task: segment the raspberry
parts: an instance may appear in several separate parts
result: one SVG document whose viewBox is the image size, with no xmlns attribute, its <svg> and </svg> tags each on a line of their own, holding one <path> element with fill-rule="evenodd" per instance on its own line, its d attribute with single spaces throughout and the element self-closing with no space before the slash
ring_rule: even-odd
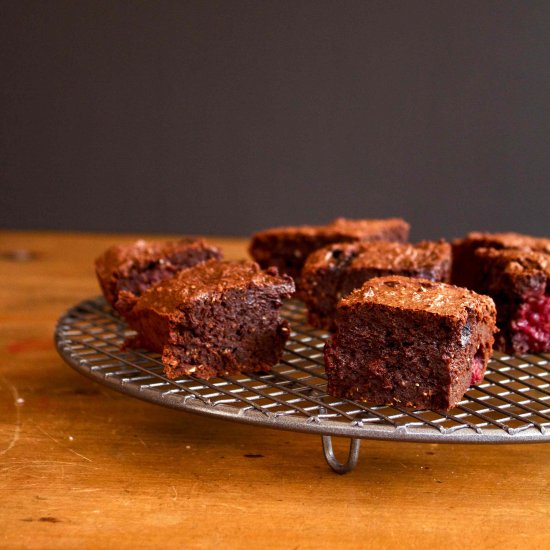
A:
<svg viewBox="0 0 550 550">
<path fill-rule="evenodd" d="M 484 368 L 483 353 L 479 349 L 475 355 L 473 359 L 472 366 L 472 372 L 470 385 L 475 385 L 482 381 L 484 373 Z"/>
<path fill-rule="evenodd" d="M 523 334 L 529 349 L 534 352 L 546 352 L 550 347 L 550 296 L 545 295 L 528 299 L 526 302 L 522 303 L 518 309 L 515 317 L 511 322 L 512 329 Z"/>
</svg>

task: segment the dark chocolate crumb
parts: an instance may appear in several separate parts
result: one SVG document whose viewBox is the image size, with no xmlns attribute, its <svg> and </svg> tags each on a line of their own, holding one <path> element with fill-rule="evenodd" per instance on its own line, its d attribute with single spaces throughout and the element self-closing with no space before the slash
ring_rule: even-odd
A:
<svg viewBox="0 0 550 550">
<path fill-rule="evenodd" d="M 262 458 L 265 456 L 261 454 L 253 454 L 249 453 L 251 454 L 244 454 L 243 456 L 247 458 Z"/>
<path fill-rule="evenodd" d="M 57 523 L 62 521 L 57 518 L 49 516 L 44 516 L 46 517 L 41 517 L 37 520 L 39 521 L 42 522 Z"/>
<path fill-rule="evenodd" d="M 461 332 L 461 346 L 464 347 L 469 343 L 472 331 L 471 323 L 468 320 L 465 325 L 462 327 Z"/>
</svg>

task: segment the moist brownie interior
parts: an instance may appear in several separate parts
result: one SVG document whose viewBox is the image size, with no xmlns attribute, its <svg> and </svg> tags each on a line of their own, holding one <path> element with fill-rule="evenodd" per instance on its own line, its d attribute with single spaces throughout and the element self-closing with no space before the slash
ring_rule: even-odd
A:
<svg viewBox="0 0 550 550">
<path fill-rule="evenodd" d="M 325 354 L 328 390 L 331 395 L 383 405 L 388 404 L 442 410 L 450 409 L 460 400 L 470 384 L 479 382 L 482 378 L 492 350 L 495 315 L 494 304 L 490 298 L 447 284 L 396 276 L 371 279 L 338 304 L 337 331 L 326 343 Z"/>
<path fill-rule="evenodd" d="M 244 371 L 250 372 L 268 370 L 279 360 L 290 331 L 288 322 L 280 317 L 279 311 L 283 298 L 288 297 L 295 290 L 291 277 L 278 275 L 275 268 L 263 272 L 254 262 L 224 262 L 210 261 L 184 271 L 174 277 L 151 288 L 142 295 L 132 313 L 129 324 L 139 332 L 133 343 L 161 353 L 167 376 L 172 378 L 183 375 L 193 375 L 204 378 Z"/>
</svg>

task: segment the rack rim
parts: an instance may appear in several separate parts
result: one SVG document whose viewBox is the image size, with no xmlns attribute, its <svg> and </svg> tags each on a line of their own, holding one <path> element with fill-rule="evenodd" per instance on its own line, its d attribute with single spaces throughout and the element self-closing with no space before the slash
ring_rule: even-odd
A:
<svg viewBox="0 0 550 550">
<path fill-rule="evenodd" d="M 83 311 L 101 316 L 103 312 L 110 322 L 119 323 L 119 332 L 125 328 L 123 321 L 108 313 L 103 298 L 94 298 L 83 301 L 64 312 L 57 322 L 54 339 L 59 354 L 73 369 L 91 379 L 113 389 L 141 400 L 171 408 L 211 417 L 269 428 L 328 436 L 347 437 L 353 439 L 364 439 L 438 443 L 475 443 L 479 444 L 536 443 L 550 440 L 550 421 L 537 427 L 528 425 L 520 428 L 507 430 L 497 427 L 474 427 L 462 426 L 451 428 L 430 425 L 414 426 L 403 425 L 393 426 L 386 423 L 362 422 L 360 418 L 349 423 L 323 418 L 322 411 L 308 418 L 291 414 L 279 414 L 252 409 L 248 410 L 222 403 L 216 404 L 189 394 L 173 393 L 163 393 L 103 372 L 81 356 L 77 348 L 82 346 L 83 340 L 75 340 L 70 333 L 75 331 L 75 321 L 80 321 Z M 200 379 L 179 379 L 173 384 L 200 383 Z M 140 355 L 147 356 L 148 352 L 142 351 Z M 547 408 L 550 412 L 550 401 Z"/>
</svg>

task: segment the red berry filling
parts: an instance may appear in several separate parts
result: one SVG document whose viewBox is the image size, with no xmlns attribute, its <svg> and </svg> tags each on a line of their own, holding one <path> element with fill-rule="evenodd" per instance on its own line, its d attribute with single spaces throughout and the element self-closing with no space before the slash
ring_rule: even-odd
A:
<svg viewBox="0 0 550 550">
<path fill-rule="evenodd" d="M 472 372 L 470 385 L 475 385 L 482 381 L 484 374 L 484 366 L 485 368 L 484 362 L 483 353 L 480 348 L 476 353 L 472 361 Z"/>
<path fill-rule="evenodd" d="M 532 298 L 521 304 L 517 311 L 516 316 L 511 322 L 511 326 L 513 330 L 524 335 L 529 350 L 536 352 L 544 352 L 550 350 L 550 296 L 545 295 Z"/>
</svg>

